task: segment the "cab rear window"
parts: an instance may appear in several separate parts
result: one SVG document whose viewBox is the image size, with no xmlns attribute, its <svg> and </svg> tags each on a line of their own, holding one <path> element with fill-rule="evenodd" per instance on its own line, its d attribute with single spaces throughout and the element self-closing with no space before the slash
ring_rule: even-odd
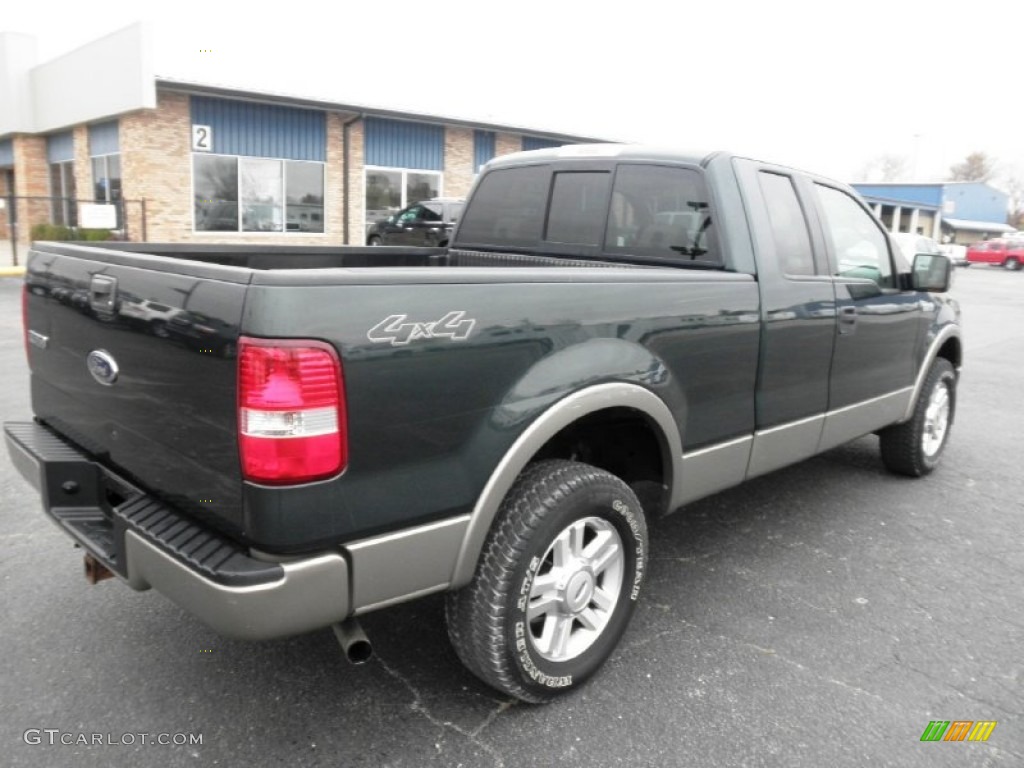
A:
<svg viewBox="0 0 1024 768">
<path fill-rule="evenodd" d="M 514 247 L 535 247 L 541 239 L 550 173 L 549 166 L 526 166 L 492 171 L 485 175 L 473 195 L 463 218 L 458 234 L 458 243 Z"/>
<path fill-rule="evenodd" d="M 671 264 L 718 265 L 721 259 L 707 191 L 702 174 L 694 169 L 652 165 L 623 164 L 618 167 L 613 190 L 605 240 L 605 252 Z"/>
<path fill-rule="evenodd" d="M 493 247 L 589 256 L 607 254 L 617 261 L 674 265 L 721 266 L 721 257 L 703 176 L 698 169 L 667 166 L 622 163 L 615 170 L 561 169 L 556 165 L 522 166 L 492 170 L 482 178 L 469 203 L 455 242 L 456 247 Z"/>
</svg>

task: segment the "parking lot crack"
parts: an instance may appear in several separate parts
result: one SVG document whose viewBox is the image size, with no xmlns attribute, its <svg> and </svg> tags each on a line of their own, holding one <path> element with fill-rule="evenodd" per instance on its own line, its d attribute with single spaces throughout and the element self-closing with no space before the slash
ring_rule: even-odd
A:
<svg viewBox="0 0 1024 768">
<path fill-rule="evenodd" d="M 812 676 L 820 680 L 845 689 L 856 695 L 865 696 L 887 704 L 889 703 L 880 695 L 838 679 L 829 677 L 820 673 L 801 663 L 780 654 L 775 650 L 722 634 L 709 633 L 714 637 L 722 641 L 754 651 L 761 655 L 770 656 L 781 662 Z M 683 621 L 683 626 L 659 632 L 630 644 L 625 650 L 631 651 L 654 642 L 659 639 L 689 631 L 695 630 L 707 633 L 707 630 L 697 625 Z"/>
<path fill-rule="evenodd" d="M 493 711 L 491 711 L 482 723 L 470 733 L 475 738 L 488 727 L 504 712 L 516 704 L 511 700 L 501 702 Z"/>
<path fill-rule="evenodd" d="M 444 720 L 434 715 L 424 703 L 422 694 L 412 682 L 377 655 L 376 659 L 385 672 L 409 691 L 412 695 L 412 701 L 409 706 L 412 711 L 420 715 L 434 726 L 447 731 L 452 731 L 465 739 L 470 743 L 484 752 L 493 759 L 495 768 L 504 768 L 505 764 L 503 759 L 496 749 L 485 741 L 479 738 L 479 734 L 501 714 L 514 704 L 510 701 L 502 702 L 496 709 L 490 712 L 481 725 L 472 730 L 468 730 L 450 721 Z"/>
</svg>

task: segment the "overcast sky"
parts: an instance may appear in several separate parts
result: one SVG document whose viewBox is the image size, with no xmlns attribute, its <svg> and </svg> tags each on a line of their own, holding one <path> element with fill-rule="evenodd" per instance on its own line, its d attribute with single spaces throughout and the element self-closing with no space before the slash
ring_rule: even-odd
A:
<svg viewBox="0 0 1024 768">
<path fill-rule="evenodd" d="M 946 178 L 950 165 L 976 150 L 998 159 L 1000 172 L 1024 177 L 1024 5 L 1019 0 L 800 2 L 630 0 L 604 3 L 550 0 L 406 2 L 255 2 L 100 0 L 85 2 L 10 0 L 0 16 L 0 28 L 36 35 L 42 62 L 140 19 L 151 23 L 157 75 L 344 102 L 425 112 L 624 140 L 668 144 L 693 149 L 728 149 L 854 181 L 872 159 L 884 153 L 906 156 L 908 173 L 923 181 Z"/>
</svg>

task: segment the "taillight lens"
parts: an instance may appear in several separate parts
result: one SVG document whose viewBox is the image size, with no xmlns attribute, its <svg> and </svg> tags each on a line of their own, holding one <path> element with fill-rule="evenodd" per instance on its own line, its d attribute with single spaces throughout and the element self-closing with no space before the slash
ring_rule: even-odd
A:
<svg viewBox="0 0 1024 768">
<path fill-rule="evenodd" d="M 325 343 L 312 341 L 241 338 L 238 347 L 238 422 L 241 463 L 244 479 L 266 484 L 293 484 L 326 478 L 339 473 L 347 464 L 347 423 L 341 362 L 335 350 Z"/>
</svg>

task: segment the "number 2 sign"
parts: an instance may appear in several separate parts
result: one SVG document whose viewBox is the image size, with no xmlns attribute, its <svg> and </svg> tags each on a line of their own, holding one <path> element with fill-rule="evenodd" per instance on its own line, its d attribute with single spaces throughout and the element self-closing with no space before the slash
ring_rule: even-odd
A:
<svg viewBox="0 0 1024 768">
<path fill-rule="evenodd" d="M 192 149 L 195 151 L 202 151 L 207 152 L 212 151 L 213 138 L 212 137 L 212 130 L 209 126 L 203 125 L 192 125 Z"/>
</svg>

